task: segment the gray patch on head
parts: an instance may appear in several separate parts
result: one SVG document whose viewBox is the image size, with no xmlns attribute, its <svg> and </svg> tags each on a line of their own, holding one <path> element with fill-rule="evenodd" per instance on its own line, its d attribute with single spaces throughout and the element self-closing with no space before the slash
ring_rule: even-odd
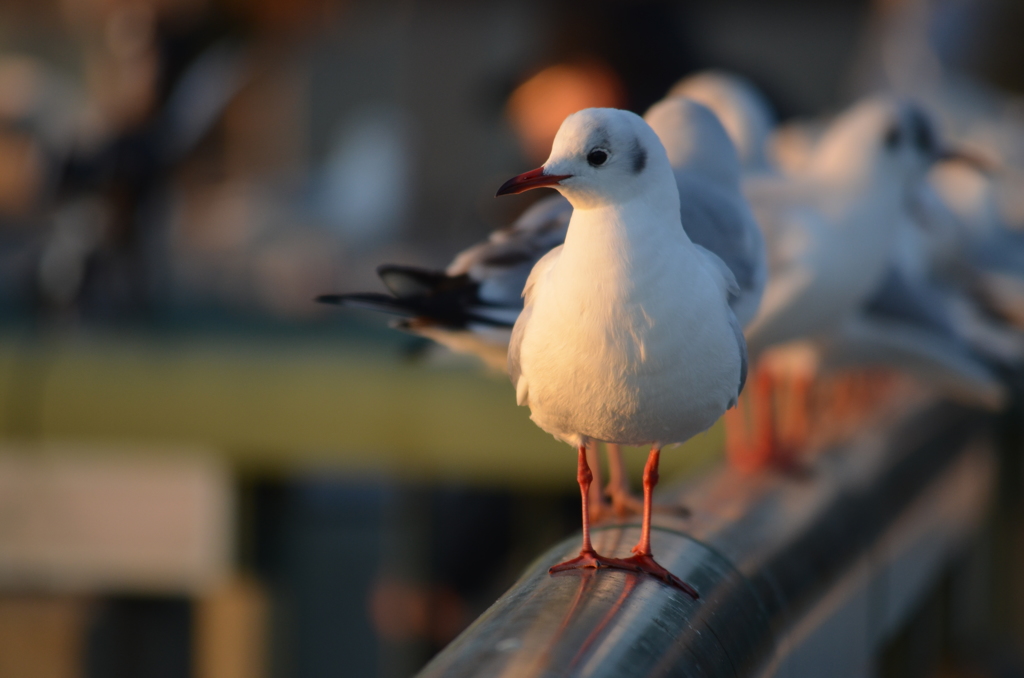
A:
<svg viewBox="0 0 1024 678">
<path fill-rule="evenodd" d="M 642 172 L 646 165 L 647 159 L 647 154 L 645 150 L 638 139 L 634 137 L 633 146 L 630 153 L 631 154 L 632 170 L 634 174 L 638 174 Z"/>
</svg>

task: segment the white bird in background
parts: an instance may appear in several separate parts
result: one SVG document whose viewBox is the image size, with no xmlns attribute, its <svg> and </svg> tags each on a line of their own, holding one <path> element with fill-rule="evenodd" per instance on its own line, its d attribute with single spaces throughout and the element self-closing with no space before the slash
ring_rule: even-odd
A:
<svg viewBox="0 0 1024 678">
<path fill-rule="evenodd" d="M 895 260 L 872 297 L 830 337 L 822 360 L 825 368 L 867 364 L 903 366 L 948 393 L 967 395 L 967 399 L 988 405 L 1002 401 L 1005 389 L 991 370 L 978 359 L 956 331 L 939 292 L 924 277 L 933 259 L 949 255 L 960 243 L 950 232 L 954 226 L 948 214 L 938 214 L 926 183 L 921 183 L 913 212 L 928 212 L 926 227 L 910 223 L 909 214 L 904 214 L 896 231 Z M 758 174 L 785 172 L 786 167 L 775 167 L 775 152 L 787 148 L 786 155 L 799 154 L 799 161 L 789 160 L 788 167 L 796 167 L 809 160 L 828 122 L 823 120 L 801 121 L 780 129 L 775 128 L 772 108 L 761 92 L 746 79 L 723 71 L 704 71 L 680 80 L 670 92 L 689 97 L 710 107 L 723 123 L 742 158 L 744 172 L 756 186 Z M 938 139 L 937 131 L 929 128 L 931 121 L 921 113 L 921 142 L 927 145 Z M 977 198 L 969 203 L 977 212 Z"/>
<path fill-rule="evenodd" d="M 989 321 L 975 302 L 951 280 L 941 281 L 959 268 L 954 262 L 963 243 L 962 230 L 958 217 L 943 204 L 930 182 L 923 180 L 913 185 L 903 210 L 894 223 L 896 240 L 888 269 L 879 287 L 831 337 L 825 349 L 824 361 L 832 366 L 874 364 L 902 369 L 950 398 L 996 410 L 1006 402 L 1007 389 L 994 370 L 994 366 L 1020 360 L 1021 343 L 1007 330 Z M 957 160 L 958 166 L 974 161 L 969 154 L 944 145 L 934 120 L 924 110 L 914 107 L 915 145 L 924 158 Z"/>
<path fill-rule="evenodd" d="M 860 351 L 868 333 L 842 334 L 882 283 L 892 260 L 899 226 L 909 195 L 923 179 L 933 159 L 921 146 L 921 123 L 914 107 L 883 98 L 865 100 L 837 118 L 823 135 L 805 169 L 798 174 L 764 173 L 747 177 L 744 190 L 765 233 L 769 254 L 770 276 L 759 313 L 746 329 L 748 345 L 755 367 L 751 397 L 741 404 L 741 410 L 727 420 L 727 447 L 730 460 L 749 471 L 771 463 L 789 468 L 812 432 L 810 389 L 823 366 L 848 366 L 836 354 L 863 366 L 876 359 L 875 345 Z M 829 363 L 823 363 L 823 352 L 830 345 L 836 347 Z M 841 412 L 820 423 L 831 425 L 844 420 Z M 843 344 L 850 338 L 855 350 Z"/>
<path fill-rule="evenodd" d="M 724 71 L 707 70 L 686 77 L 674 85 L 667 98 L 684 97 L 700 103 L 709 108 L 718 117 L 734 144 L 744 171 L 750 173 L 771 171 L 773 164 L 770 158 L 769 142 L 776 125 L 775 116 L 771 106 L 760 90 L 744 77 Z"/>
<path fill-rule="evenodd" d="M 904 371 L 945 396 L 964 403 L 995 410 L 1006 404 L 1007 389 L 984 354 L 975 349 L 960 333 L 955 315 L 951 312 L 950 303 L 941 290 L 928 283 L 908 279 L 895 267 L 888 271 L 876 295 L 843 322 L 839 329 L 819 344 L 823 369 L 871 366 L 888 367 Z"/>
<path fill-rule="evenodd" d="M 917 105 L 878 98 L 864 102 L 828 124 L 807 149 L 806 161 L 771 177 L 756 174 L 747 179 L 748 194 L 766 229 L 773 272 L 760 317 L 748 328 L 751 354 L 758 357 L 770 346 L 800 340 L 799 350 L 773 355 L 772 360 L 755 368 L 755 395 L 764 393 L 787 404 L 788 448 L 779 448 L 775 430 L 750 432 L 747 421 L 765 421 L 750 413 L 732 419 L 728 430 L 756 446 L 749 449 L 733 444 L 731 454 L 784 462 L 804 441 L 793 443 L 792 431 L 810 432 L 810 422 L 801 409 L 812 379 L 819 374 L 850 367 L 889 367 L 907 373 L 945 397 L 995 410 L 1005 405 L 1008 391 L 995 367 L 1019 359 L 1019 343 L 1004 329 L 987 322 L 958 287 L 936 285 L 934 273 L 957 248 L 950 235 L 954 218 L 940 206 L 925 179 L 936 160 L 966 156 L 943 145 L 933 120 Z M 757 445 L 768 442 L 769 457 L 759 457 Z M 771 412 L 776 405 L 752 405 Z M 832 419 L 842 420 L 842 412 L 832 412 Z M 787 387 L 777 397 L 775 385 Z M 842 149 L 865 149 L 860 155 Z"/>
<path fill-rule="evenodd" d="M 922 102 L 941 122 L 946 133 L 959 145 L 975 149 L 1000 166 L 1002 170 L 989 177 L 988 182 L 996 198 L 995 208 L 1005 223 L 1018 227 L 1024 223 L 1024 149 L 1024 97 L 1004 90 L 977 76 L 978 55 L 992 49 L 986 35 L 1002 12 L 996 2 L 939 2 L 932 0 L 898 0 L 874 6 L 872 28 L 862 45 L 861 53 L 855 61 L 854 84 L 862 91 L 884 90 Z"/>
<path fill-rule="evenodd" d="M 933 255 L 933 265 L 944 282 L 972 294 L 971 300 L 982 309 L 978 313 L 989 326 L 989 330 L 1020 332 L 1024 327 L 1024 232 L 1009 226 L 1000 208 L 997 183 L 990 172 L 974 164 L 961 162 L 941 164 L 930 176 L 930 182 L 943 206 L 955 215 L 955 224 L 959 229 L 950 246 Z M 997 325 L 997 320 L 1002 320 L 1009 328 Z M 1004 357 L 1021 358 L 1017 355 Z"/>
<path fill-rule="evenodd" d="M 826 118 L 790 121 L 780 125 L 777 120 L 774 109 L 763 92 L 747 79 L 735 74 L 718 70 L 706 70 L 686 77 L 677 82 L 670 91 L 670 96 L 683 96 L 699 102 L 710 108 L 722 122 L 739 154 L 744 175 L 748 177 L 771 174 L 786 174 L 803 169 L 823 131 L 830 121 Z"/>
<path fill-rule="evenodd" d="M 747 194 L 767 237 L 771 275 L 759 314 L 746 330 L 752 356 L 758 355 L 769 347 L 798 339 L 816 338 L 837 330 L 878 288 L 891 260 L 899 223 L 909 195 L 922 180 L 936 156 L 918 109 L 883 98 L 872 98 L 857 105 L 836 120 L 818 145 L 806 173 L 799 177 L 752 179 L 746 183 Z"/>
<path fill-rule="evenodd" d="M 680 220 L 680 197 L 666 151 L 652 129 L 635 114 L 613 109 L 587 109 L 570 116 L 562 123 L 545 166 L 511 179 L 498 190 L 498 196 L 550 185 L 570 201 L 574 209 L 564 245 L 549 252 L 534 268 L 526 285 L 524 310 L 516 322 L 509 351 L 509 369 L 519 404 L 531 407 L 531 417 L 543 430 L 578 448 L 578 478 L 582 494 L 584 537 L 579 557 L 551 568 L 552 573 L 569 569 L 607 567 L 644 571 L 696 597 L 697 592 L 654 561 L 650 544 L 652 492 L 657 481 L 660 450 L 664 445 L 683 442 L 711 426 L 737 399 L 746 376 L 746 350 L 742 330 L 727 302 L 737 283 L 721 259 L 689 240 Z M 644 475 L 644 510 L 641 538 L 630 559 L 600 557 L 590 543 L 588 501 L 591 476 L 584 447 L 590 439 L 630 445 L 652 445 Z"/>
<path fill-rule="evenodd" d="M 669 97 L 651 107 L 644 117 L 664 145 L 675 177 L 681 205 L 681 219 L 687 234 L 693 242 L 709 250 L 725 262 L 736 279 L 739 291 L 729 302 L 741 326 L 746 326 L 756 314 L 767 282 L 768 268 L 765 242 L 760 228 L 742 192 L 742 176 L 740 159 L 725 129 L 713 112 L 703 105 L 682 97 Z"/>
</svg>

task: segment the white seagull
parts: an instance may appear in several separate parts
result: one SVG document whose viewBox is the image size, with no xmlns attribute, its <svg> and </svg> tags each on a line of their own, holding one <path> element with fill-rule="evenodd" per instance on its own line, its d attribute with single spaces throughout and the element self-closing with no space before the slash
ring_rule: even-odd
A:
<svg viewBox="0 0 1024 678">
<path fill-rule="evenodd" d="M 746 350 L 743 334 L 727 299 L 737 290 L 734 276 L 719 258 L 690 240 L 680 219 L 680 197 L 666 151 L 651 127 L 635 114 L 614 109 L 585 109 L 566 118 L 554 140 L 551 154 L 544 166 L 508 180 L 498 191 L 498 196 L 546 186 L 556 188 L 574 207 L 564 245 L 549 252 L 532 270 L 524 291 L 525 306 L 515 325 L 509 350 L 509 370 L 520 405 L 530 406 L 532 420 L 555 437 L 578 448 L 578 474 L 583 506 L 583 545 L 579 557 L 551 568 L 551 573 L 571 569 L 608 567 L 645 572 L 696 597 L 697 592 L 654 561 L 650 544 L 652 493 L 657 480 L 661 447 L 682 442 L 709 428 L 737 399 L 746 377 Z M 644 473 L 644 507 L 641 538 L 630 559 L 607 558 L 594 552 L 589 535 L 588 495 L 592 476 L 586 457 L 586 443 L 592 440 L 652 447 Z"/>
<path fill-rule="evenodd" d="M 560 194 L 539 201 L 509 227 L 493 232 L 488 239 L 458 254 L 444 272 L 394 265 L 383 265 L 377 270 L 391 294 L 366 293 L 322 296 L 321 301 L 375 309 L 408 317 L 397 322 L 397 327 L 431 339 L 457 352 L 475 355 L 492 368 L 505 371 L 510 331 L 523 306 L 522 293 L 528 274 L 539 259 L 564 241 L 572 207 Z M 729 298 L 740 325 L 745 326 L 757 311 L 767 280 L 767 258 L 763 235 L 742 192 L 740 160 L 721 121 L 706 106 L 676 95 L 654 105 L 644 116 L 667 150 L 681 200 L 682 224 L 691 240 L 722 258 L 736 279 L 738 291 Z M 610 477 L 606 491 L 617 515 L 641 511 L 641 503 L 631 494 L 619 446 L 607 445 Z"/>
<path fill-rule="evenodd" d="M 936 157 L 929 125 L 916 107 L 885 98 L 872 98 L 857 105 L 837 119 L 822 138 L 804 175 L 798 177 L 749 179 L 744 187 L 768 240 L 771 275 L 759 313 L 746 329 L 751 355 L 759 355 L 768 347 L 798 339 L 818 338 L 837 330 L 840 324 L 868 300 L 881 283 L 892 260 L 900 226 L 910 200 Z"/>
<path fill-rule="evenodd" d="M 737 281 L 738 292 L 730 298 L 730 304 L 741 326 L 745 327 L 757 313 L 768 278 L 768 266 L 765 241 L 760 228 L 742 191 L 742 174 L 740 158 L 724 126 L 708 107 L 686 98 L 676 96 L 667 98 L 651 107 L 644 117 L 664 145 L 672 168 L 680 198 L 682 224 L 690 240 L 717 255 L 727 266 Z"/>
<path fill-rule="evenodd" d="M 910 190 L 903 213 L 895 223 L 896 240 L 889 267 L 880 286 L 861 308 L 844 322 L 841 330 L 832 334 L 825 348 L 824 362 L 833 366 L 863 364 L 886 365 L 898 368 L 937 388 L 943 395 L 965 402 L 997 410 L 1004 406 L 1008 391 L 994 368 L 1019 361 L 1021 345 L 1015 334 L 987 319 L 961 280 L 969 247 L 962 219 L 945 204 L 946 200 L 935 190 L 934 181 L 942 165 Z M 914 146 L 923 159 L 959 161 L 950 164 L 973 171 L 978 160 L 965 151 L 945 145 L 932 117 L 921 108 L 914 109 Z"/>
</svg>

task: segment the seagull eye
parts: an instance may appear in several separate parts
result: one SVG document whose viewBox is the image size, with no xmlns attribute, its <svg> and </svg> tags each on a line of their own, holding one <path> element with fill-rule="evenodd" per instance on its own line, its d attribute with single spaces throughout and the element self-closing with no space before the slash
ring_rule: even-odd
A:
<svg viewBox="0 0 1024 678">
<path fill-rule="evenodd" d="M 604 165 L 608 158 L 608 152 L 603 149 L 592 149 L 587 156 L 587 160 L 590 165 L 596 167 Z"/>
</svg>

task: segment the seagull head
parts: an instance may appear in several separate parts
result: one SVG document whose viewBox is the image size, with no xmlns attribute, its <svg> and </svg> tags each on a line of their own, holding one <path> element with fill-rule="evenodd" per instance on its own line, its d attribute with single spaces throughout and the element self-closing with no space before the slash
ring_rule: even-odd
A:
<svg viewBox="0 0 1024 678">
<path fill-rule="evenodd" d="M 644 116 L 645 120 L 657 134 L 664 146 L 670 163 L 675 171 L 692 171 L 719 184 L 738 188 L 741 180 L 741 169 L 738 154 L 723 125 L 711 110 L 698 102 L 682 97 L 669 97 L 651 107 Z"/>
<path fill-rule="evenodd" d="M 563 194 L 576 209 L 587 209 L 624 203 L 643 197 L 648 198 L 661 197 L 674 202 L 678 211 L 678 193 L 664 146 L 650 126 L 634 113 L 617 109 L 591 108 L 576 112 L 565 119 L 554 139 L 551 154 L 543 166 L 512 178 L 499 188 L 496 195 L 514 194 L 539 187 L 551 187 Z"/>
<path fill-rule="evenodd" d="M 769 138 L 775 126 L 775 115 L 766 98 L 752 83 L 738 75 L 722 71 L 708 70 L 681 79 L 669 92 L 669 97 L 684 96 L 708 106 L 720 119 L 736 148 L 744 167 L 748 169 L 763 169 L 768 167 L 767 147 Z"/>
<path fill-rule="evenodd" d="M 838 118 L 826 133 L 815 155 L 813 167 L 826 174 L 860 174 L 870 173 L 884 181 L 901 181 L 907 184 L 920 182 L 935 162 L 965 155 L 944 144 L 932 117 L 918 104 L 876 96 L 860 103 Z"/>
</svg>

